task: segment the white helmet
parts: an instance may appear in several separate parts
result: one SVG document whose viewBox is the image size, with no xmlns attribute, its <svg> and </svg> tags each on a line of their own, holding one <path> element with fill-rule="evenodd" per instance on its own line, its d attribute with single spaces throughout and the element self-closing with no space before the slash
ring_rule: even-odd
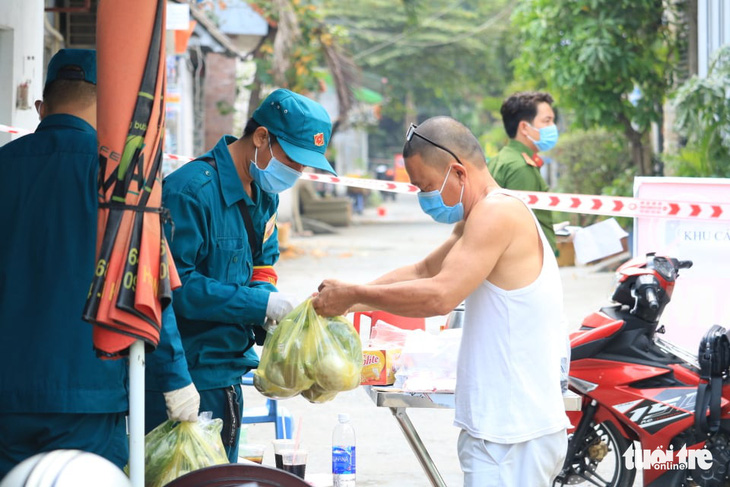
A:
<svg viewBox="0 0 730 487">
<path fill-rule="evenodd" d="M 97 487 L 101 485 L 112 487 L 131 487 L 131 483 L 127 477 L 118 467 L 108 460 L 98 455 L 78 450 L 54 450 L 32 456 L 14 467 L 0 482 L 0 487 Z"/>
</svg>

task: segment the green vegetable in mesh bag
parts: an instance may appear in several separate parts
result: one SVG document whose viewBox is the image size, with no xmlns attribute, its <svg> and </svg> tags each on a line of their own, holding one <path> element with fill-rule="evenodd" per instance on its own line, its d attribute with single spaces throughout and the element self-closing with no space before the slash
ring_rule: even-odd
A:
<svg viewBox="0 0 730 487">
<path fill-rule="evenodd" d="M 316 341 L 317 345 L 316 349 L 318 357 L 310 371 L 320 389 L 329 392 L 339 392 L 353 389 L 359 386 L 361 380 L 362 358 L 361 344 L 359 335 L 351 324 L 344 317 L 335 317 L 328 320 L 322 319 L 323 325 L 313 332 L 318 335 Z"/>
<path fill-rule="evenodd" d="M 332 354 L 319 361 L 315 370 L 316 378 L 316 384 L 321 387 L 324 391 L 333 392 L 339 392 L 354 389 L 361 383 L 361 367 L 354 364 L 350 361 L 346 360 L 339 354 Z"/>
<path fill-rule="evenodd" d="M 259 365 L 254 375 L 254 384 L 261 393 L 269 397 L 283 398 L 299 393 L 312 402 L 324 402 L 333 399 L 338 392 L 356 388 L 360 383 L 362 363 L 362 353 L 359 335 L 348 321 L 341 317 L 326 319 L 316 314 L 311 304 L 311 299 L 307 299 L 282 320 L 272 334 L 268 335 L 264 344 Z"/>
<path fill-rule="evenodd" d="M 212 419 L 211 412 L 205 412 L 200 414 L 198 422 L 179 422 L 165 421 L 145 436 L 145 487 L 162 487 L 173 480 L 189 472 L 209 466 L 228 463 L 228 459 L 224 449 L 220 435 L 223 423 L 221 419 Z"/>
<path fill-rule="evenodd" d="M 306 390 L 301 392 L 301 395 L 305 398 L 310 402 L 315 403 L 321 403 L 329 401 L 335 398 L 338 392 L 332 392 L 326 391 L 322 389 L 315 383 L 313 386 Z"/>
<path fill-rule="evenodd" d="M 273 367 L 271 366 L 266 369 L 267 373 L 272 373 L 272 376 L 267 375 L 274 384 L 284 388 L 302 390 L 311 386 L 314 382 L 312 378 L 307 374 L 307 364 L 310 360 L 307 354 L 307 347 L 306 342 L 308 335 L 304 327 L 300 333 L 284 338 L 284 340 L 277 348 L 277 352 L 272 361 Z"/>
<path fill-rule="evenodd" d="M 279 387 L 275 385 L 265 377 L 265 375 L 262 369 L 257 369 L 254 373 L 253 383 L 256 389 L 264 396 L 274 399 L 282 399 L 292 397 L 298 394 L 300 392 L 295 389 L 287 389 Z"/>
<path fill-rule="evenodd" d="M 264 387 L 269 384 L 279 389 L 300 391 L 309 388 L 315 381 L 307 375 L 306 364 L 309 359 L 304 350 L 310 316 L 313 312 L 308 300 L 298 306 L 280 322 L 272 334 L 267 336 L 263 348 L 260 362 L 254 377 L 258 376 L 260 385 Z M 262 393 L 269 392 L 275 395 L 278 391 L 265 389 Z"/>
<path fill-rule="evenodd" d="M 328 331 L 338 343 L 341 348 L 352 362 L 356 364 L 362 364 L 362 346 L 359 334 L 348 320 L 341 316 L 328 318 Z"/>
</svg>

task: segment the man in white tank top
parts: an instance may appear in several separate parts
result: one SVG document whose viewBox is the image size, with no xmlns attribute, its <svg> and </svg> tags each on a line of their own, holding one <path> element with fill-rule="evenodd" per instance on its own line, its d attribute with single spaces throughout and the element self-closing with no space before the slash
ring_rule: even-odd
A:
<svg viewBox="0 0 730 487">
<path fill-rule="evenodd" d="M 364 286 L 332 280 L 323 280 L 313 304 L 319 315 L 334 316 L 357 310 L 378 309 L 404 316 L 419 317 L 445 315 L 465 300 L 465 315 L 457 371 L 455 425 L 461 429 L 457 448 L 466 486 L 548 487 L 561 468 L 566 453 L 568 420 L 564 409 L 560 380 L 560 362 L 565 353 L 566 331 L 562 318 L 562 288 L 556 260 L 532 211 L 519 199 L 500 188 L 489 173 L 480 144 L 467 128 L 450 117 L 435 117 L 409 129 L 403 153 L 411 182 L 420 188 L 419 201 L 421 208 L 438 222 L 455 224 L 452 235 L 421 262 L 397 269 Z"/>
</svg>

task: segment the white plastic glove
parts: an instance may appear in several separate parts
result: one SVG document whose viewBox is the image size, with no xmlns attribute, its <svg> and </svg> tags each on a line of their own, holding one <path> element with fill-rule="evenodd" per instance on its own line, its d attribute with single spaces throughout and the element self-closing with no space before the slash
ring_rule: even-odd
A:
<svg viewBox="0 0 730 487">
<path fill-rule="evenodd" d="M 294 295 L 280 292 L 270 292 L 266 312 L 266 317 L 277 322 L 281 321 L 283 318 L 293 310 L 295 306 L 299 305 L 301 301 L 297 298 Z"/>
<path fill-rule="evenodd" d="M 278 323 L 270 318 L 266 318 L 265 322 L 263 327 L 267 334 L 273 334 L 273 333 L 278 325 Z"/>
<path fill-rule="evenodd" d="M 182 421 L 195 422 L 197 421 L 200 404 L 200 397 L 195 385 L 192 383 L 179 389 L 163 393 L 165 400 L 168 418 L 173 421 Z"/>
</svg>

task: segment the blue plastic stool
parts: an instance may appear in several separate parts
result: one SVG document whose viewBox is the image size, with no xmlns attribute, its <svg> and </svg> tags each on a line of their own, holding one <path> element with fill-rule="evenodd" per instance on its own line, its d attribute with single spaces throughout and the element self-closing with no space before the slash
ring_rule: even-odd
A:
<svg viewBox="0 0 730 487">
<path fill-rule="evenodd" d="M 292 417 L 289 411 L 283 407 L 279 409 L 277 400 L 267 399 L 266 406 L 262 406 L 247 408 L 244 405 L 243 415 L 241 420 L 242 424 L 246 424 L 272 422 L 275 423 L 276 439 L 292 439 Z M 242 384 L 252 386 L 253 384 L 253 372 L 249 372 L 242 377 Z"/>
</svg>

